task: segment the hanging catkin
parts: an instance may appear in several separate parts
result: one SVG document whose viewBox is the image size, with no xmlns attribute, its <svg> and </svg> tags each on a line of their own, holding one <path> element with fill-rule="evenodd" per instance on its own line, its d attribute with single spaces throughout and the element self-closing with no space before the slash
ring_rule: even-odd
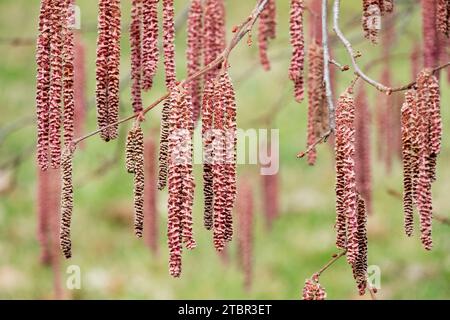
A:
<svg viewBox="0 0 450 320">
<path fill-rule="evenodd" d="M 371 165 L 371 142 L 370 137 L 371 117 L 366 94 L 364 86 L 360 86 L 358 93 L 355 99 L 356 108 L 355 123 L 355 128 L 356 132 L 355 139 L 355 167 L 357 188 L 365 202 L 368 214 L 372 213 L 372 196 Z"/>
<path fill-rule="evenodd" d="M 319 284 L 318 279 L 306 279 L 305 284 L 302 291 L 302 296 L 303 300 L 325 300 L 326 298 L 326 293 L 324 288 Z"/>
<path fill-rule="evenodd" d="M 135 123 L 135 124 L 128 134 L 126 144 L 126 168 L 128 172 L 134 174 L 134 227 L 135 235 L 139 238 L 141 238 L 143 234 L 144 212 L 144 183 L 145 179 L 144 162 L 144 135 L 139 123 Z"/>
<path fill-rule="evenodd" d="M 226 44 L 225 15 L 224 0 L 206 0 L 205 4 L 204 21 L 204 39 L 203 45 L 204 51 L 204 66 L 208 65 L 214 61 L 225 48 Z M 213 78 L 218 74 L 219 68 L 215 68 L 205 73 L 205 82 Z"/>
<path fill-rule="evenodd" d="M 50 42 L 52 18 L 52 9 L 50 0 L 42 0 L 41 5 L 39 19 L 39 34 L 37 40 L 36 58 L 37 66 L 37 91 L 36 95 L 37 115 L 37 159 L 38 165 L 41 170 L 44 170 L 48 168 L 49 130 L 49 92 L 51 80 L 50 53 Z"/>
<path fill-rule="evenodd" d="M 77 137 L 82 136 L 84 131 L 84 127 L 86 116 L 87 109 L 86 88 L 86 75 L 85 52 L 85 47 L 81 39 L 81 35 L 77 33 L 75 37 L 74 71 L 74 106 L 75 110 L 74 121 L 74 132 Z"/>
<path fill-rule="evenodd" d="M 163 190 L 167 186 L 168 163 L 169 156 L 168 151 L 169 127 L 170 104 L 169 100 L 166 100 L 163 105 L 161 116 L 161 125 L 160 123 L 161 129 L 160 136 L 159 159 L 158 184 L 157 186 L 159 190 Z"/>
<path fill-rule="evenodd" d="M 141 93 L 142 89 L 142 46 L 143 8 L 143 0 L 133 0 L 132 3 L 131 15 L 130 32 L 131 56 L 131 76 L 132 86 L 131 90 L 133 111 L 137 114 L 143 110 L 142 95 Z"/>
<path fill-rule="evenodd" d="M 214 93 L 217 88 L 216 81 L 212 79 L 206 82 L 203 95 L 202 104 L 202 134 L 204 158 L 203 171 L 203 181 L 204 203 L 204 225 L 207 230 L 213 229 L 213 203 L 214 199 L 213 182 L 213 147 L 212 143 L 213 139 Z"/>
<path fill-rule="evenodd" d="M 142 16 L 144 22 L 142 26 L 142 89 L 147 91 L 151 89 L 153 84 L 153 79 L 156 73 L 159 58 L 158 39 L 158 34 L 159 30 L 158 23 L 158 16 L 157 5 L 160 0 L 144 0 L 142 5 L 143 11 Z"/>
<path fill-rule="evenodd" d="M 304 5 L 303 0 L 291 0 L 290 23 L 290 39 L 293 50 L 289 72 L 289 78 L 294 84 L 294 91 L 295 99 L 300 103 L 304 97 L 304 82 L 303 78 L 304 68 L 304 43 L 303 20 Z"/>
<path fill-rule="evenodd" d="M 203 39 L 202 30 L 203 24 L 202 20 L 203 12 L 202 0 L 192 0 L 188 16 L 188 22 L 187 49 L 186 53 L 187 59 L 187 68 L 188 78 L 191 77 L 200 70 L 202 63 L 202 45 Z M 193 109 L 193 118 L 196 122 L 201 112 L 201 80 L 199 76 L 195 79 L 190 81 L 189 86 L 189 92 L 192 97 Z"/>
<path fill-rule="evenodd" d="M 156 178 L 156 146 L 152 137 L 148 137 L 144 144 L 145 174 L 144 199 L 144 221 L 145 235 L 146 243 L 155 255 L 158 251 L 158 219 Z"/>
<path fill-rule="evenodd" d="M 192 108 L 192 101 L 185 89 L 175 86 L 169 98 L 170 105 L 169 128 L 170 133 L 168 147 L 169 152 L 168 183 L 169 196 L 168 203 L 168 242 L 170 255 L 169 266 L 170 274 L 175 277 L 179 277 L 181 273 L 181 264 L 182 244 L 184 243 L 187 249 L 193 249 L 196 245 L 193 235 L 192 228 L 192 217 L 193 195 L 195 186 L 192 171 L 192 137 L 193 131 Z"/>
<path fill-rule="evenodd" d="M 270 61 L 268 57 L 267 51 L 268 41 L 275 38 L 276 34 L 276 4 L 275 0 L 268 0 L 267 4 L 262 11 L 259 19 L 258 30 L 258 36 L 259 52 L 260 60 L 261 64 L 266 71 L 270 70 Z"/>
<path fill-rule="evenodd" d="M 239 260 L 244 273 L 244 287 L 248 290 L 250 289 L 252 281 L 252 256 L 253 226 L 254 206 L 252 188 L 246 180 L 241 180 L 239 184 L 239 190 L 237 196 L 237 206 L 238 228 L 238 250 Z"/>
<path fill-rule="evenodd" d="M 355 106 L 353 98 L 348 90 L 340 96 L 336 110 L 336 135 L 335 142 L 336 164 L 337 181 L 336 185 L 337 207 L 336 206 L 337 216 L 336 226 L 337 232 L 337 243 L 338 247 L 345 247 L 347 250 L 347 259 L 350 265 L 354 265 L 358 254 L 357 224 L 357 199 L 355 169 L 355 129 L 354 124 L 355 110 Z"/>
<path fill-rule="evenodd" d="M 416 134 L 415 120 L 413 118 L 414 114 L 416 114 L 416 93 L 414 89 L 406 91 L 405 97 L 405 101 L 402 107 L 401 112 L 402 143 L 403 176 L 403 197 L 404 225 L 406 236 L 411 236 L 413 231 L 413 181 L 414 159 L 412 154 L 414 141 Z"/>
<path fill-rule="evenodd" d="M 368 250 L 367 241 L 367 232 L 366 228 L 367 218 L 365 202 L 363 198 L 359 194 L 358 197 L 357 220 L 358 226 L 357 230 L 358 248 L 358 254 L 354 265 L 352 266 L 354 279 L 356 280 L 357 286 L 359 290 L 359 295 L 364 295 L 366 290 L 367 284 L 367 248 Z"/>
<path fill-rule="evenodd" d="M 325 99 L 323 77 L 323 49 L 319 44 L 313 41 L 310 46 L 308 53 L 309 68 L 308 73 L 308 127 L 307 143 L 308 147 L 313 145 L 328 129 L 328 113 Z M 316 151 L 314 147 L 308 154 L 308 162 L 310 165 L 314 165 L 316 160 Z"/>
<path fill-rule="evenodd" d="M 430 68 L 435 67 L 438 62 L 439 56 L 439 52 L 437 36 L 436 23 L 436 0 L 421 0 L 422 8 L 422 26 L 423 48 L 423 66 L 426 68 Z"/>
<path fill-rule="evenodd" d="M 437 15 L 436 26 L 438 31 L 447 37 L 449 36 L 450 26 L 450 1 L 448 0 L 437 0 L 437 9 L 436 11 Z"/>
<path fill-rule="evenodd" d="M 73 165 L 72 163 L 75 150 L 75 145 L 71 143 L 66 145 L 62 154 L 61 165 L 62 188 L 61 199 L 61 209 L 60 232 L 60 247 L 66 259 L 71 258 L 72 254 L 71 249 L 71 221 L 73 209 L 73 190 L 72 175 Z"/>
<path fill-rule="evenodd" d="M 96 98 L 98 126 L 100 128 L 108 127 L 101 131 L 100 135 L 103 140 L 109 141 L 118 137 L 118 124 L 116 124 L 119 114 L 119 86 L 120 48 L 120 41 L 121 29 L 120 25 L 121 19 L 120 0 L 99 0 L 98 31 L 96 69 Z"/>
<path fill-rule="evenodd" d="M 380 0 L 363 0 L 363 8 L 362 25 L 364 33 L 365 38 L 369 39 L 372 43 L 376 44 L 378 42 L 378 38 L 380 29 L 381 21 L 381 15 Z"/>
<path fill-rule="evenodd" d="M 166 86 L 169 90 L 172 89 L 176 82 L 175 55 L 175 42 L 174 44 L 175 36 L 174 13 L 174 0 L 162 0 L 163 6 L 163 50 L 164 56 L 165 78 Z"/>
</svg>

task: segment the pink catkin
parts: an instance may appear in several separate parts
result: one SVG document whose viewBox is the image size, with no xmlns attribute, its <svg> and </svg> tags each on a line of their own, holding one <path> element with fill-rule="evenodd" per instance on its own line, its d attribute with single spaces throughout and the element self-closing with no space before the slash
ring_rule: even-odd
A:
<svg viewBox="0 0 450 320">
<path fill-rule="evenodd" d="M 39 167 L 43 170 L 47 169 L 48 165 L 49 133 L 49 92 L 51 80 L 50 53 L 51 27 L 52 16 L 51 9 L 51 4 L 50 0 L 42 0 L 39 18 L 39 33 L 37 43 L 36 55 L 37 67 L 37 91 L 36 95 L 37 115 L 37 159 Z"/>
<path fill-rule="evenodd" d="M 96 98 L 97 110 L 98 128 L 109 127 L 101 131 L 100 135 L 103 140 L 109 141 L 118 137 L 118 125 L 116 124 L 119 114 L 119 91 L 120 43 L 121 29 L 120 25 L 121 19 L 120 4 L 120 0 L 111 0 L 113 1 L 99 0 L 98 35 L 97 43 L 96 78 L 97 82 L 96 89 Z"/>
<path fill-rule="evenodd" d="M 226 45 L 225 14 L 224 0 L 206 0 L 205 5 L 203 33 L 204 35 L 204 41 L 203 45 L 204 51 L 204 65 L 206 66 L 215 60 L 220 53 L 224 50 Z M 215 68 L 205 74 L 205 82 L 215 77 L 218 73 L 219 68 Z"/>
<path fill-rule="evenodd" d="M 144 197 L 144 229 L 147 230 L 145 234 L 145 239 L 147 244 L 155 255 L 158 251 L 158 221 L 156 176 L 156 146 L 154 140 L 150 137 L 145 142 L 144 148 L 145 156 L 144 155 L 145 163 L 145 174 Z"/>
<path fill-rule="evenodd" d="M 439 55 L 438 42 L 437 38 L 436 23 L 436 0 L 421 0 L 422 8 L 422 24 L 423 46 L 423 66 L 426 68 L 430 68 L 434 67 L 438 63 Z"/>
<path fill-rule="evenodd" d="M 174 13 L 174 0 L 162 0 L 163 4 L 163 46 L 166 87 L 169 89 L 172 89 L 176 82 L 175 55 L 175 42 L 174 44 L 175 36 Z"/>
<path fill-rule="evenodd" d="M 268 0 L 267 4 L 261 13 L 258 26 L 258 39 L 260 60 L 261 64 L 266 71 L 270 70 L 270 61 L 268 57 L 267 50 L 268 43 L 269 39 L 274 39 L 276 35 L 276 4 L 275 0 Z"/>
<path fill-rule="evenodd" d="M 140 0 L 132 0 L 132 5 L 130 31 L 131 57 L 131 76 L 132 86 L 131 90 L 133 111 L 137 114 L 143 110 L 142 95 L 141 93 L 142 89 L 142 37 L 143 15 L 142 16 L 143 7 L 143 2 Z"/>
<path fill-rule="evenodd" d="M 54 168 L 58 168 L 60 164 L 61 152 L 61 126 L 62 104 L 63 76 L 63 64 L 64 32 L 65 8 L 65 0 L 59 0 L 52 2 L 51 27 L 50 57 L 51 73 L 51 82 L 49 92 L 50 97 L 49 116 L 49 143 L 51 167 Z"/>
<path fill-rule="evenodd" d="M 239 260 L 244 272 L 244 285 L 247 290 L 249 290 L 252 282 L 252 257 L 253 225 L 254 207 L 252 189 L 247 181 L 241 180 L 238 193 L 237 202 L 238 230 L 238 248 Z"/>
<path fill-rule="evenodd" d="M 294 93 L 296 101 L 301 102 L 304 97 L 304 82 L 303 78 L 305 53 L 304 44 L 303 19 L 304 5 L 303 0 L 291 0 L 290 27 L 290 39 L 293 50 L 289 72 L 289 78 L 294 84 Z"/>
<path fill-rule="evenodd" d="M 436 26 L 437 30 L 443 35 L 447 37 L 449 36 L 450 18 L 450 1 L 446 0 L 437 0 L 437 7 L 436 11 L 437 15 Z"/>
<path fill-rule="evenodd" d="M 358 195 L 357 223 L 358 223 L 357 233 L 358 245 L 358 254 L 355 262 L 352 267 L 354 279 L 355 279 L 360 295 L 364 295 L 367 287 L 367 274 L 368 262 L 367 253 L 368 249 L 367 236 L 367 230 L 366 226 L 367 222 L 367 216 L 365 202 L 363 198 Z"/>
<path fill-rule="evenodd" d="M 76 33 L 75 38 L 74 70 L 75 68 L 74 77 L 74 106 L 75 110 L 74 121 L 74 130 L 75 136 L 79 136 L 83 135 L 87 109 L 86 86 L 86 70 L 85 51 L 85 47 L 81 39 L 81 35 Z"/>
<path fill-rule="evenodd" d="M 336 223 L 337 235 L 337 246 L 347 248 L 347 260 L 352 266 L 355 262 L 358 254 L 357 227 L 357 199 L 355 169 L 355 126 L 354 128 L 355 106 L 353 98 L 347 91 L 339 97 L 336 113 L 336 139 L 335 143 L 336 155 L 336 162 L 337 182 L 336 186 L 337 204 L 337 219 Z"/>
<path fill-rule="evenodd" d="M 303 300 L 325 300 L 326 298 L 326 293 L 324 288 L 315 280 L 311 279 L 307 279 L 303 288 L 302 292 L 302 296 Z"/>
<path fill-rule="evenodd" d="M 190 77 L 200 70 L 202 61 L 202 43 L 203 41 L 202 36 L 203 20 L 202 22 L 203 11 L 202 0 L 193 0 L 189 11 L 188 22 L 187 49 L 186 53 L 187 59 L 187 67 L 188 77 Z M 193 118 L 195 122 L 199 118 L 201 111 L 201 79 L 199 78 L 192 80 L 189 84 L 189 90 L 192 97 L 193 109 Z"/>
<path fill-rule="evenodd" d="M 380 6 L 379 0 L 363 0 L 363 11 L 362 24 L 365 37 L 375 44 L 378 42 L 379 30 L 380 21 L 382 12 Z"/>
<path fill-rule="evenodd" d="M 153 84 L 153 79 L 156 73 L 159 58 L 158 39 L 158 34 L 159 30 L 158 26 L 157 5 L 159 0 L 143 0 L 143 21 L 145 21 L 142 27 L 142 89 L 147 91 L 151 89 Z"/>
<path fill-rule="evenodd" d="M 63 54 L 64 63 L 63 66 L 63 92 L 64 110 L 63 115 L 64 141 L 65 145 L 71 143 L 73 139 L 75 130 L 74 128 L 75 106 L 75 100 L 74 85 L 75 81 L 74 76 L 75 68 L 74 64 L 75 54 L 75 38 L 74 31 L 70 27 L 69 23 L 74 20 L 74 12 L 73 7 L 74 0 L 66 0 L 64 35 L 65 35 L 64 41 Z"/>
<path fill-rule="evenodd" d="M 356 132 L 355 137 L 355 148 L 356 152 L 355 157 L 355 165 L 357 188 L 365 202 L 368 214 L 372 212 L 372 192 L 371 169 L 371 151 L 370 134 L 371 120 L 370 111 L 364 86 L 361 86 L 355 100 L 356 107 L 355 124 L 355 128 Z"/>
</svg>

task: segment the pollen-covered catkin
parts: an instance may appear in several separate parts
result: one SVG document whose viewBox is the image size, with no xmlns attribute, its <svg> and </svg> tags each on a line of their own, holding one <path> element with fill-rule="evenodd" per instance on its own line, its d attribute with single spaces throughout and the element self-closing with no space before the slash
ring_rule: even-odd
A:
<svg viewBox="0 0 450 320">
<path fill-rule="evenodd" d="M 99 0 L 98 30 L 96 69 L 96 90 L 97 120 L 99 128 L 108 127 L 101 131 L 100 135 L 103 140 L 108 141 L 115 139 L 118 135 L 118 124 L 116 124 L 119 114 L 119 83 L 120 51 L 121 21 L 120 0 Z"/>
<path fill-rule="evenodd" d="M 303 20 L 304 4 L 303 0 L 291 0 L 290 23 L 290 40 L 293 49 L 289 71 L 289 78 L 294 84 L 294 93 L 296 101 L 300 103 L 304 97 L 304 81 L 303 76 L 304 70 L 305 48 L 303 25 Z"/>
<path fill-rule="evenodd" d="M 158 36 L 159 31 L 158 22 L 158 12 L 157 7 L 159 0 L 143 0 L 142 8 L 143 12 L 142 15 L 144 22 L 142 28 L 142 89 L 147 91 L 151 89 L 153 84 L 153 79 L 156 73 L 159 59 Z"/>
<path fill-rule="evenodd" d="M 163 6 L 163 50 L 164 56 L 165 78 L 166 86 L 169 90 L 172 89 L 176 82 L 175 55 L 175 42 L 174 44 L 175 36 L 174 13 L 174 0 L 162 0 Z"/>
<path fill-rule="evenodd" d="M 380 4 L 379 0 L 363 0 L 363 9 L 362 24 L 365 37 L 375 44 L 378 42 L 378 38 L 380 29 L 381 21 L 381 11 Z"/>
<path fill-rule="evenodd" d="M 61 166 L 62 187 L 61 200 L 61 209 L 60 232 L 60 247 L 66 259 L 71 258 L 72 254 L 71 247 L 71 223 L 73 208 L 73 185 L 72 181 L 73 159 L 73 155 L 75 151 L 75 145 L 71 143 L 66 145 L 62 153 Z"/>
<path fill-rule="evenodd" d="M 355 107 L 354 100 L 347 89 L 339 98 L 336 110 L 336 136 L 335 141 L 336 163 L 337 181 L 336 185 L 337 205 L 336 204 L 337 216 L 336 227 L 338 236 L 337 241 L 338 247 L 342 247 L 345 238 L 346 240 L 345 248 L 347 249 L 347 260 L 349 264 L 354 265 L 358 254 L 357 227 L 357 199 L 355 169 L 355 128 L 354 124 L 355 112 Z"/>
<path fill-rule="evenodd" d="M 142 16 L 143 8 L 143 4 L 142 0 L 133 0 L 132 3 L 131 15 L 130 32 L 131 56 L 131 78 L 132 86 L 131 90 L 133 111 L 136 113 L 143 111 L 142 94 L 141 95 L 142 88 L 142 40 L 143 14 Z"/>
<path fill-rule="evenodd" d="M 188 16 L 188 24 L 187 47 L 186 53 L 187 59 L 187 69 L 188 77 L 191 77 L 200 70 L 202 63 L 202 47 L 203 37 L 202 33 L 203 21 L 203 8 L 201 0 L 192 0 Z M 189 86 L 189 91 L 192 98 L 193 110 L 193 119 L 195 122 L 199 118 L 201 111 L 201 78 L 197 77 L 196 79 L 190 81 Z"/>
<path fill-rule="evenodd" d="M 37 161 L 40 169 L 44 170 L 48 168 L 49 132 L 49 92 L 51 81 L 50 49 L 52 13 L 51 0 L 42 0 L 41 5 L 39 19 L 39 32 L 37 40 L 36 58 L 37 66 L 37 91 L 36 95 L 37 125 Z"/>
<path fill-rule="evenodd" d="M 305 284 L 303 288 L 302 295 L 303 300 L 325 300 L 326 298 L 326 293 L 324 288 L 314 279 L 306 279 Z"/>
</svg>

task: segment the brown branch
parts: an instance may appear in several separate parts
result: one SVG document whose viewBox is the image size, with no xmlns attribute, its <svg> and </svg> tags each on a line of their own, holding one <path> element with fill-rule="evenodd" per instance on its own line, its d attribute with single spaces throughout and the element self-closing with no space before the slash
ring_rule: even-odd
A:
<svg viewBox="0 0 450 320">
<path fill-rule="evenodd" d="M 180 82 L 180 87 L 186 83 L 196 79 L 206 73 L 210 70 L 218 66 L 226 60 L 227 60 L 230 53 L 242 39 L 246 34 L 250 33 L 254 25 L 268 1 L 269 0 L 259 0 L 256 6 L 248 17 L 236 30 L 235 35 L 222 53 L 212 62 L 191 76 Z M 94 131 L 74 140 L 75 145 L 91 137 L 112 126 L 118 125 L 138 117 L 143 117 L 148 112 L 170 96 L 170 92 L 167 92 L 142 111 L 101 128 Z"/>
<path fill-rule="evenodd" d="M 339 254 L 335 254 L 331 257 L 333 258 L 327 262 L 318 272 L 314 273 L 313 277 L 317 277 L 318 278 L 330 267 L 337 261 L 342 257 L 345 256 L 347 251 L 345 249 L 343 252 L 342 250 Z"/>
</svg>

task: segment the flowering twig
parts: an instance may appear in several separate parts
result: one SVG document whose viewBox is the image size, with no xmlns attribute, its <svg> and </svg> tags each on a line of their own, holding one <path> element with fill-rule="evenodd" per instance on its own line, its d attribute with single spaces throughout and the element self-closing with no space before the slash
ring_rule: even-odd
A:
<svg viewBox="0 0 450 320">
<path fill-rule="evenodd" d="M 222 63 L 227 59 L 230 53 L 242 39 L 246 35 L 251 32 L 252 29 L 257 20 L 268 1 L 269 0 L 259 0 L 249 17 L 235 30 L 235 35 L 221 54 L 212 62 L 204 67 L 196 73 L 180 82 L 179 86 L 183 86 L 184 84 L 196 79 Z M 169 97 L 170 92 L 167 92 L 151 104 L 141 112 L 137 113 L 98 129 L 74 140 L 75 145 L 101 132 L 110 127 L 118 125 L 144 115 Z"/>
</svg>

